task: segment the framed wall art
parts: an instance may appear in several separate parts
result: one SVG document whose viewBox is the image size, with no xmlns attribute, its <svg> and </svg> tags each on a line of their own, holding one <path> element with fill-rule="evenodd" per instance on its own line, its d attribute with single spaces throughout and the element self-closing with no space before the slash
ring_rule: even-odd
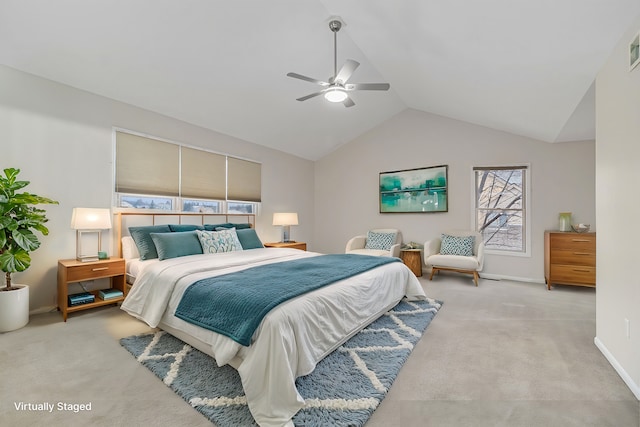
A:
<svg viewBox="0 0 640 427">
<path fill-rule="evenodd" d="M 405 170 L 385 172 L 379 173 L 379 199 L 380 213 L 423 213 L 448 212 L 448 165 L 436 166 Z"/>
</svg>

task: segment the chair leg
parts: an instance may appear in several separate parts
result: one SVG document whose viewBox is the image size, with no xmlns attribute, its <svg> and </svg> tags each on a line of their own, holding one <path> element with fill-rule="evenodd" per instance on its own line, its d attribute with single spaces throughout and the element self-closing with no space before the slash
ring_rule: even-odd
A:
<svg viewBox="0 0 640 427">
<path fill-rule="evenodd" d="M 477 271 L 474 271 L 473 273 L 474 277 L 474 281 L 477 288 L 478 287 L 478 283 L 479 275 Z"/>
<path fill-rule="evenodd" d="M 432 279 L 434 275 L 437 271 L 437 268 L 433 267 L 432 268 L 431 273 L 429 279 L 429 280 L 433 280 Z"/>
</svg>

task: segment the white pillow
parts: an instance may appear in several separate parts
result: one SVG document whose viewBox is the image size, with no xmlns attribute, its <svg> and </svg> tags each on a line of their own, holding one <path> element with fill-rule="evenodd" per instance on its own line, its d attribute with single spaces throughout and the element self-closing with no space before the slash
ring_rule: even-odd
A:
<svg viewBox="0 0 640 427">
<path fill-rule="evenodd" d="M 122 244 L 122 255 L 125 260 L 140 258 L 139 252 L 135 243 L 135 242 L 131 236 L 125 236 L 121 238 Z"/>
</svg>

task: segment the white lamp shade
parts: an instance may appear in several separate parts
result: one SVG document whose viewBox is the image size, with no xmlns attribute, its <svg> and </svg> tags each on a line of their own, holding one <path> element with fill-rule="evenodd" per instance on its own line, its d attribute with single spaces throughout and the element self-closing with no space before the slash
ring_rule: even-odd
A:
<svg viewBox="0 0 640 427">
<path fill-rule="evenodd" d="M 281 225 L 285 226 L 292 225 L 298 225 L 298 217 L 297 213 L 274 213 L 273 218 L 273 225 Z"/>
<path fill-rule="evenodd" d="M 111 214 L 110 209 L 96 208 L 74 208 L 72 213 L 71 226 L 72 229 L 81 230 L 92 230 L 111 229 Z"/>
</svg>

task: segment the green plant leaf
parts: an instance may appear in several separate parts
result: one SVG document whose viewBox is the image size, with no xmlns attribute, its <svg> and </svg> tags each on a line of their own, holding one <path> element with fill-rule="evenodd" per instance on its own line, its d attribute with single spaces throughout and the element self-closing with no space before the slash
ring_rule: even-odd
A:
<svg viewBox="0 0 640 427">
<path fill-rule="evenodd" d="M 16 244 L 26 251 L 32 251 L 36 249 L 41 245 L 37 237 L 34 233 L 27 229 L 19 229 L 12 232 L 12 237 Z"/>
<path fill-rule="evenodd" d="M 26 270 L 30 266 L 31 260 L 28 252 L 21 249 L 5 252 L 0 255 L 0 268 L 2 271 L 11 273 L 20 272 Z"/>
</svg>

